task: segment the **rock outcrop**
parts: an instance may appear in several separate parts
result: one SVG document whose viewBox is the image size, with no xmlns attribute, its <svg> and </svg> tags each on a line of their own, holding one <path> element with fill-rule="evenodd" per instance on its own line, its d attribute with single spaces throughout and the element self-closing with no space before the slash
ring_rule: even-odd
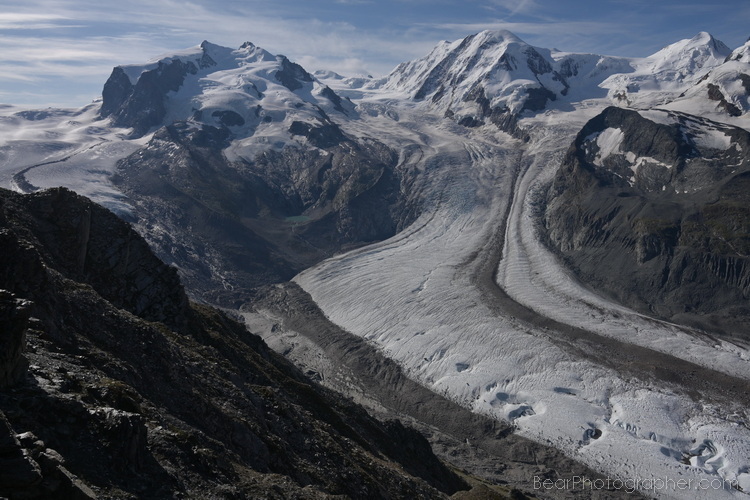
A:
<svg viewBox="0 0 750 500">
<path fill-rule="evenodd" d="M 103 118 L 112 117 L 113 125 L 121 127 L 132 128 L 134 137 L 142 136 L 151 128 L 160 124 L 167 113 L 166 101 L 168 92 L 176 92 L 182 85 L 188 74 L 195 74 L 201 69 L 213 66 L 217 63 L 211 59 L 206 50 L 207 41 L 201 45 L 204 55 L 196 61 L 185 61 L 179 58 L 161 61 L 139 75 L 134 84 L 130 77 L 122 67 L 115 67 L 104 86 L 100 114 Z"/>
<path fill-rule="evenodd" d="M 656 122 L 631 109 L 608 108 L 592 120 L 582 129 L 569 149 L 548 192 L 543 222 L 550 245 L 566 260 L 582 279 L 630 306 L 647 313 L 747 340 L 750 336 L 747 325 L 750 317 L 750 214 L 748 192 L 750 185 L 750 135 L 744 130 L 679 113 L 650 111 Z"/>
<path fill-rule="evenodd" d="M 25 337 L 29 319 L 28 302 L 15 298 L 14 295 L 4 290 L 0 290 L 0 389 L 18 384 L 25 377 L 27 361 L 22 354 L 25 343 Z"/>
</svg>

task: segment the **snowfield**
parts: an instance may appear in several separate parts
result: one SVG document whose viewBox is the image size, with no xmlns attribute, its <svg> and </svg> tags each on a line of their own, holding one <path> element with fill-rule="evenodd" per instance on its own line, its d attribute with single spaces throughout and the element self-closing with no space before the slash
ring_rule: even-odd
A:
<svg viewBox="0 0 750 500">
<path fill-rule="evenodd" d="M 98 119 L 99 103 L 94 103 L 79 110 L 26 110 L 8 106 L 0 110 L 0 187 L 21 192 L 26 192 L 64 185 L 121 215 L 130 214 L 131 208 L 124 196 L 112 185 L 111 178 L 117 162 L 143 146 L 150 136 L 137 140 L 125 140 L 126 129 L 111 128 L 108 120 Z"/>
</svg>

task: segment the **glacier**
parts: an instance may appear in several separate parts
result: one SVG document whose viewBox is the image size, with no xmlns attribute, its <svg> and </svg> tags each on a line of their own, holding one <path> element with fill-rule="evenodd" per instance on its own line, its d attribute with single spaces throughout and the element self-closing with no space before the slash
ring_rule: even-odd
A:
<svg viewBox="0 0 750 500">
<path fill-rule="evenodd" d="M 670 353 L 680 352 L 692 362 L 702 362 L 746 381 L 750 379 L 750 360 L 746 349 L 724 343 L 712 346 L 672 325 L 658 323 L 605 300 L 581 285 L 544 249 L 535 235 L 528 192 L 554 170 L 556 151 L 537 151 L 546 145 L 563 143 L 573 128 L 568 118 L 559 128 L 547 122 L 542 137 L 528 145 L 497 132 L 469 139 L 464 131 L 424 122 L 421 113 L 409 120 L 409 109 L 399 109 L 399 126 L 419 129 L 428 140 L 423 144 L 423 169 L 430 172 L 428 192 L 435 205 L 408 229 L 388 240 L 335 257 L 299 274 L 294 280 L 308 292 L 331 320 L 347 330 L 369 340 L 402 365 L 410 377 L 476 411 L 514 422 L 521 434 L 564 450 L 571 456 L 620 479 L 688 478 L 698 481 L 719 478 L 747 485 L 750 430 L 725 419 L 715 404 L 699 403 L 663 384 L 624 375 L 567 351 L 551 340 L 555 332 L 537 328 L 488 305 L 473 276 L 479 266 L 493 265 L 491 261 L 477 262 L 476 254 L 500 236 L 505 243 L 496 278 L 510 297 L 541 314 L 561 322 Z M 688 466 L 681 461 L 695 442 L 711 441 L 719 451 L 701 467 Z M 729 498 L 742 494 L 736 489 L 685 492 L 684 498 Z M 602 433 L 597 440 L 589 437 L 596 428 Z M 506 232 L 498 236 L 497 228 L 507 224 Z M 735 412 L 748 411 L 738 404 Z"/>
<path fill-rule="evenodd" d="M 412 80 L 391 76 L 387 85 L 373 89 L 359 107 L 391 106 L 396 123 L 384 114 L 363 117 L 370 127 L 398 138 L 400 129 L 418 132 L 423 156 L 419 169 L 430 173 L 423 188 L 432 204 L 411 227 L 391 239 L 335 257 L 299 274 L 294 280 L 306 290 L 334 323 L 368 340 L 402 365 L 411 378 L 475 411 L 512 422 L 520 434 L 555 447 L 620 481 L 642 480 L 641 492 L 668 498 L 737 498 L 750 489 L 750 434 L 746 402 L 731 400 L 722 394 L 720 382 L 696 398 L 665 380 L 604 363 L 585 352 L 586 343 L 570 339 L 539 321 L 518 318 L 510 309 L 493 303 L 477 276 L 490 270 L 503 294 L 528 312 L 617 342 L 615 350 L 632 344 L 665 355 L 671 364 L 700 367 L 725 374 L 741 385 L 750 382 L 750 354 L 748 346 L 698 335 L 689 329 L 653 319 L 616 304 L 580 283 L 539 240 L 534 212 L 539 193 L 551 179 L 575 133 L 610 101 L 599 97 L 574 101 L 572 110 L 553 103 L 547 111 L 520 120 L 528 139 L 524 142 L 487 126 L 469 130 L 447 125 L 429 104 L 401 104 L 392 98 L 396 82 L 405 81 L 415 88 Z M 703 41 L 711 46 L 693 64 L 704 71 L 720 63 L 727 50 L 705 33 L 636 63 L 630 74 L 598 80 L 604 88 L 638 80 L 655 68 L 667 72 L 666 90 L 678 94 L 691 84 L 678 85 L 675 68 L 682 68 L 670 56 Z M 399 68 L 426 74 L 424 60 Z M 653 84 L 641 101 L 651 107 L 656 99 Z M 443 43 L 433 53 L 445 54 L 452 47 Z M 502 255 L 492 258 L 492 246 L 502 247 Z M 673 488 L 656 488 L 666 480 Z M 722 142 L 709 136 L 703 141 Z M 682 110 L 696 107 L 682 103 Z"/>
</svg>

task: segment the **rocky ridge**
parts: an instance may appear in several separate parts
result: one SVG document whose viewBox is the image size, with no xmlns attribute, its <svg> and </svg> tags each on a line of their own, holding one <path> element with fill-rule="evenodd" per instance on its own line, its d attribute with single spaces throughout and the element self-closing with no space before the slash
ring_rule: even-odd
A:
<svg viewBox="0 0 750 500">
<path fill-rule="evenodd" d="M 543 223 L 550 244 L 584 280 L 638 310 L 674 321 L 687 323 L 748 341 L 747 319 L 750 314 L 750 247 L 746 191 L 750 174 L 750 135 L 747 131 L 683 114 L 653 111 L 648 113 L 609 107 L 585 125 L 570 147 L 547 194 Z M 604 268 L 599 264 L 604 261 L 613 264 Z"/>
<path fill-rule="evenodd" d="M 306 136 L 316 147 L 287 147 L 280 151 L 267 151 L 250 160 L 230 161 L 222 151 L 227 135 L 223 130 L 210 127 L 198 129 L 179 123 L 168 126 L 156 132 L 146 146 L 119 163 L 114 183 L 127 195 L 135 209 L 134 223 L 162 259 L 179 267 L 183 280 L 193 296 L 209 302 L 230 306 L 242 301 L 252 289 L 269 283 L 287 280 L 303 269 L 337 252 L 391 236 L 415 218 L 415 203 L 406 194 L 404 172 L 398 167 L 398 154 L 377 141 L 357 141 L 334 127 L 313 127 L 294 121 L 290 129 L 293 133 Z"/>
<path fill-rule="evenodd" d="M 396 422 L 379 423 L 350 402 L 313 384 L 239 324 L 215 310 L 189 303 L 174 271 L 157 260 L 142 239 L 116 216 L 64 188 L 22 196 L 3 190 L 0 205 L 4 258 L 0 270 L 2 337 L 0 412 L 0 494 L 12 498 L 209 498 L 287 497 L 324 498 L 337 494 L 355 498 L 390 497 L 438 498 L 467 486 L 434 457 L 424 437 Z"/>
</svg>

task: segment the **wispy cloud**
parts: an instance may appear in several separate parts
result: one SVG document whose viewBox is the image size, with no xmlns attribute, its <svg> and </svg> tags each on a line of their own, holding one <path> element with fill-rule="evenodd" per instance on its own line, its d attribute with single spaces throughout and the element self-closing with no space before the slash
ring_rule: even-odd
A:
<svg viewBox="0 0 750 500">
<path fill-rule="evenodd" d="M 158 55 L 198 44 L 203 38 L 222 45 L 237 46 L 245 41 L 251 41 L 274 53 L 282 53 L 302 63 L 310 70 L 326 68 L 346 73 L 385 73 L 401 61 L 420 55 L 433 44 L 411 40 L 407 36 L 364 30 L 344 21 L 325 21 L 307 16 L 280 16 L 270 5 L 263 8 L 234 3 L 215 9 L 213 4 L 167 0 L 158 1 L 132 0 L 126 4 L 112 1 L 98 2 L 90 0 L 37 0 L 35 9 L 46 14 L 33 13 L 29 5 L 10 1 L 9 11 L 0 16 L 0 45 L 13 48 L 0 53 L 0 92 L 19 81 L 36 81 L 39 87 L 33 94 L 44 94 L 44 84 L 48 82 L 50 92 L 62 82 L 91 89 L 91 97 L 97 96 L 113 65 L 144 62 Z M 21 32 L 31 28 L 49 31 L 42 36 L 37 32 L 26 34 Z"/>
<path fill-rule="evenodd" d="M 63 21 L 71 21 L 63 16 L 52 14 L 26 13 L 22 13 L 0 12 L 0 30 L 36 30 L 55 29 L 64 26 Z M 68 25 L 68 27 L 76 27 L 76 25 Z"/>
<path fill-rule="evenodd" d="M 539 4 L 534 0 L 492 0 L 491 5 L 499 7 L 508 12 L 506 16 L 510 17 L 520 13 L 531 13 L 539 8 Z"/>
</svg>

